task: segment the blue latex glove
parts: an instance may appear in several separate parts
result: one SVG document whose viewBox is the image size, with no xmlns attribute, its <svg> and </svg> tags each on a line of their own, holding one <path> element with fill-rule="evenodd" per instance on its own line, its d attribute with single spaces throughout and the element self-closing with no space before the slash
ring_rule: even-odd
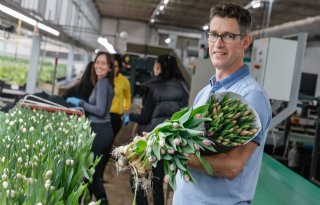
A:
<svg viewBox="0 0 320 205">
<path fill-rule="evenodd" d="M 129 114 L 125 114 L 124 113 L 123 117 L 122 121 L 123 119 L 123 124 L 127 125 L 130 121 L 129 116 Z"/>
<path fill-rule="evenodd" d="M 80 99 L 75 97 L 68 97 L 66 101 L 69 103 L 70 103 L 76 106 L 79 106 L 80 102 Z"/>
</svg>

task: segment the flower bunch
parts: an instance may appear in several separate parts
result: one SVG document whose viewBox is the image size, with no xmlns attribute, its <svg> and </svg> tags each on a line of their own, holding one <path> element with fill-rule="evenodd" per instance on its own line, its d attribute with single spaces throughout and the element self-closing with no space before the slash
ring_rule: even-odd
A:
<svg viewBox="0 0 320 205">
<path fill-rule="evenodd" d="M 212 121 L 206 121 L 205 126 L 207 134 L 207 138 L 213 140 L 215 143 L 215 147 L 218 151 L 229 150 L 227 149 L 242 145 L 250 141 L 260 130 L 260 121 L 256 112 L 252 107 L 248 104 L 238 95 L 234 93 L 219 93 L 210 96 L 208 102 L 209 106 L 207 116 Z"/>
<path fill-rule="evenodd" d="M 78 200 L 88 185 L 83 182 L 84 177 L 91 181 L 97 161 L 93 159 L 93 154 L 90 152 L 94 136 L 91 132 L 89 121 L 83 117 L 73 116 L 68 116 L 64 113 L 50 113 L 39 110 L 32 110 L 17 106 L 8 113 L 0 113 L 0 137 L 1 141 L 0 146 L 0 169 L 1 181 L 0 190 L 0 204 L 23 204 L 27 205 L 42 204 L 78 204 Z"/>
<path fill-rule="evenodd" d="M 140 185 L 143 189 L 150 185 L 151 171 L 152 166 L 155 168 L 161 159 L 163 161 L 165 176 L 164 181 L 170 184 L 174 191 L 176 187 L 175 178 L 177 172 L 179 170 L 185 181 L 195 182 L 187 165 L 190 155 L 195 155 L 200 161 L 207 172 L 212 175 L 212 168 L 208 163 L 201 155 L 204 152 L 208 151 L 212 153 L 216 152 L 217 144 L 237 146 L 241 145 L 252 139 L 258 131 L 260 126 L 260 122 L 255 111 L 239 96 L 233 93 L 224 93 L 220 94 L 215 94 L 210 97 L 207 104 L 194 108 L 185 108 L 173 114 L 170 120 L 165 121 L 154 128 L 151 132 L 142 134 L 142 136 L 136 136 L 131 143 L 118 147 L 113 150 L 113 154 L 116 159 L 116 167 L 119 172 L 129 169 L 135 177 L 136 186 Z"/>
</svg>

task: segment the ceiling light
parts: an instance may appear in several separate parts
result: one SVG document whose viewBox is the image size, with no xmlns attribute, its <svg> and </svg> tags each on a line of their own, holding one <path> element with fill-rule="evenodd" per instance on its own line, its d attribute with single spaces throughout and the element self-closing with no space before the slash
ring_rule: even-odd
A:
<svg viewBox="0 0 320 205">
<path fill-rule="evenodd" d="M 123 39 L 127 39 L 128 35 L 129 34 L 125 31 L 121 31 L 119 35 L 119 37 Z"/>
<path fill-rule="evenodd" d="M 107 38 L 103 37 L 99 37 L 97 40 L 98 44 L 99 43 L 106 48 L 107 51 L 112 54 L 115 54 L 116 52 L 112 44 L 109 43 Z"/>
<path fill-rule="evenodd" d="M 165 38 L 165 43 L 168 44 L 171 42 L 171 38 L 167 38 L 166 40 Z"/>
<path fill-rule="evenodd" d="M 35 20 L 16 11 L 12 9 L 1 4 L 0 5 L 0 11 L 1 11 L 11 16 L 21 20 L 22 21 L 27 23 L 33 26 L 35 26 L 37 25 L 39 29 L 43 30 L 52 34 L 56 36 L 59 36 L 60 34 L 60 32 L 48 26 L 47 26 L 42 23 L 38 22 Z"/>
<path fill-rule="evenodd" d="M 48 32 L 49 33 L 54 34 L 52 35 L 59 36 L 60 34 L 60 32 L 48 26 L 46 26 L 46 25 L 39 22 L 38 23 L 38 28 Z"/>
<path fill-rule="evenodd" d="M 169 0 L 162 0 L 160 1 L 159 2 L 156 7 L 152 13 L 152 14 L 149 19 L 149 21 L 151 24 L 155 22 L 158 15 L 159 17 L 161 11 L 162 12 L 165 8 L 165 7 L 169 2 Z M 153 19 L 155 20 L 152 20 Z"/>
<path fill-rule="evenodd" d="M 11 16 L 21 20 L 33 26 L 35 26 L 37 23 L 37 21 L 22 14 L 8 7 L 4 6 L 1 3 L 0 6 L 0 11 L 1 11 Z"/>
<path fill-rule="evenodd" d="M 204 30 L 208 30 L 209 28 L 209 26 L 207 25 L 205 25 L 201 28 Z"/>
<path fill-rule="evenodd" d="M 255 0 L 251 2 L 252 9 L 253 7 L 254 9 L 257 8 L 261 7 L 261 1 L 259 0 Z"/>
</svg>

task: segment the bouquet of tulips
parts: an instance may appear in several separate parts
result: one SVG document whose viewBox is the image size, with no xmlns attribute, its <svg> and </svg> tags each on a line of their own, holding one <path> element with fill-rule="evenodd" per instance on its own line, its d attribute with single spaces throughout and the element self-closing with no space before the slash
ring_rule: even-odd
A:
<svg viewBox="0 0 320 205">
<path fill-rule="evenodd" d="M 175 191 L 175 177 L 178 170 L 179 170 L 185 181 L 195 182 L 187 166 L 190 155 L 195 155 L 200 161 L 208 173 L 212 175 L 212 169 L 208 162 L 200 155 L 224 151 L 220 146 L 231 148 L 245 144 L 255 137 L 261 127 L 259 119 L 254 109 L 237 94 L 228 92 L 224 93 L 213 94 L 208 100 L 207 104 L 194 108 L 185 108 L 173 114 L 171 118 L 155 127 L 151 132 L 142 134 L 142 136 L 136 136 L 131 143 L 118 147 L 113 150 L 113 155 L 116 160 L 116 165 L 118 172 L 130 169 L 135 178 L 136 186 L 140 185 L 143 188 L 150 186 L 151 170 L 152 166 L 156 168 L 158 161 L 163 160 L 165 175 L 164 181 L 170 184 Z"/>
</svg>

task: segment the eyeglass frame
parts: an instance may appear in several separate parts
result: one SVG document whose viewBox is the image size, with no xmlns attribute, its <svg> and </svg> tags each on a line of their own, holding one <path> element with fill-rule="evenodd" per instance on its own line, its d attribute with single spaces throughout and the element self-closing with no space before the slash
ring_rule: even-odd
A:
<svg viewBox="0 0 320 205">
<path fill-rule="evenodd" d="M 239 38 L 244 37 L 248 34 L 244 34 L 238 33 L 240 34 L 236 34 L 229 32 L 227 32 L 220 34 L 213 32 L 207 32 L 205 33 L 208 40 L 209 41 L 213 43 L 215 43 L 219 38 L 220 36 L 221 41 L 224 43 L 231 43 L 234 41 L 235 37 L 239 36 L 241 37 Z M 232 36 L 232 41 L 227 41 L 225 42 L 225 40 L 223 40 L 224 36 L 228 36 L 226 35 L 232 35 L 233 37 Z M 216 40 L 213 41 L 209 40 L 210 34 L 216 34 L 217 36 Z"/>
</svg>

